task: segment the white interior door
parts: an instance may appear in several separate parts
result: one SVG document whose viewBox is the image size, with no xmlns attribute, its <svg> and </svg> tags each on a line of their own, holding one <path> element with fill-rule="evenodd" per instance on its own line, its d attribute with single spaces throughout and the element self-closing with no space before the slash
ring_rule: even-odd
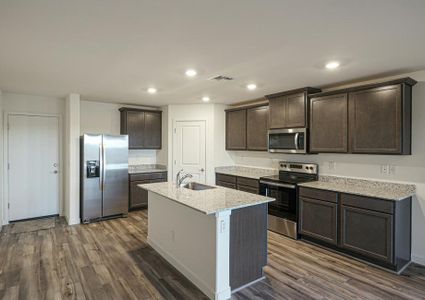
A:
<svg viewBox="0 0 425 300">
<path fill-rule="evenodd" d="M 59 214 L 59 117 L 51 116 L 21 115 L 9 115 L 8 120 L 8 162 L 9 210 L 9 221 L 13 221 L 52 215 Z"/>
<path fill-rule="evenodd" d="M 202 183 L 205 183 L 206 177 L 205 167 L 206 155 L 206 142 L 205 121 L 175 121 L 174 125 L 173 148 L 173 182 L 176 175 L 179 170 L 183 169 L 184 173 L 189 173 L 193 176 L 190 181 L 194 181 Z"/>
</svg>

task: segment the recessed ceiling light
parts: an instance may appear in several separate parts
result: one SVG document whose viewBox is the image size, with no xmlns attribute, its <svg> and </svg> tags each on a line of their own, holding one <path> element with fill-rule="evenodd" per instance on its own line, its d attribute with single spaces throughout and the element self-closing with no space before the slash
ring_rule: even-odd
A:
<svg viewBox="0 0 425 300">
<path fill-rule="evenodd" d="M 185 71 L 186 76 L 191 77 L 193 77 L 197 75 L 197 71 L 193 69 L 188 69 L 187 71 L 186 69 L 186 73 Z"/>
<path fill-rule="evenodd" d="M 337 61 L 332 61 L 330 62 L 329 62 L 325 65 L 326 69 L 332 70 L 338 68 L 340 65 L 341 64 Z"/>
<path fill-rule="evenodd" d="M 157 89 L 152 87 L 151 87 L 147 89 L 147 92 L 151 94 L 155 94 L 157 91 Z"/>
<path fill-rule="evenodd" d="M 248 90 L 255 90 L 257 87 L 257 85 L 253 83 L 249 84 L 246 86 Z"/>
<path fill-rule="evenodd" d="M 203 98 L 202 96 L 202 101 L 206 102 L 210 101 L 210 98 L 208 96 L 204 96 Z"/>
</svg>

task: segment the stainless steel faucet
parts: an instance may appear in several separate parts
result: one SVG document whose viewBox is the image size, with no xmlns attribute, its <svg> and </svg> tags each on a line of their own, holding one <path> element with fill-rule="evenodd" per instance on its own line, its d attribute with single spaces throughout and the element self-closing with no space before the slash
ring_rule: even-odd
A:
<svg viewBox="0 0 425 300">
<path fill-rule="evenodd" d="M 176 184 L 179 188 L 182 185 L 183 181 L 187 178 L 191 178 L 193 177 L 192 174 L 186 173 L 188 174 L 186 174 L 181 177 L 181 175 L 183 171 L 183 169 L 181 169 L 176 175 Z"/>
</svg>

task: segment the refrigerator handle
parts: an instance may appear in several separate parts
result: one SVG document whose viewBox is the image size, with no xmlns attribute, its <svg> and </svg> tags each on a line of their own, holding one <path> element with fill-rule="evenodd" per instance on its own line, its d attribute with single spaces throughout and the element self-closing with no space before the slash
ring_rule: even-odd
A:
<svg viewBox="0 0 425 300">
<path fill-rule="evenodd" d="M 105 188 L 106 169 L 106 151 L 105 147 L 102 142 L 102 173 L 102 190 L 106 189 Z"/>
<path fill-rule="evenodd" d="M 101 192 L 103 189 L 103 171 L 104 167 L 103 162 L 103 157 L 102 144 L 100 144 L 99 147 L 99 166 L 100 170 L 99 175 L 99 188 Z"/>
</svg>

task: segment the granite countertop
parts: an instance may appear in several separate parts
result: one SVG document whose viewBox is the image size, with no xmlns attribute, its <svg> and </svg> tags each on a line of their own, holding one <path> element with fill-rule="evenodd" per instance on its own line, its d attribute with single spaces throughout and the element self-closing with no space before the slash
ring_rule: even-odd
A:
<svg viewBox="0 0 425 300">
<path fill-rule="evenodd" d="M 319 181 L 308 182 L 299 184 L 299 186 L 314 188 L 358 195 L 389 200 L 398 201 L 413 196 L 416 191 L 415 185 L 395 183 L 359 179 L 334 176 L 319 176 Z"/>
<path fill-rule="evenodd" d="M 159 172 L 163 172 L 167 171 L 167 167 L 163 165 L 155 164 L 143 164 L 139 165 L 129 165 L 128 168 L 128 173 L 131 174 L 148 173 Z"/>
<path fill-rule="evenodd" d="M 264 176 L 269 176 L 278 174 L 278 170 L 276 169 L 267 169 L 251 167 L 239 166 L 225 166 L 221 167 L 217 167 L 215 168 L 215 172 L 217 173 L 236 176 L 240 177 L 244 177 L 248 178 L 257 179 Z"/>
<path fill-rule="evenodd" d="M 168 182 L 161 183 L 141 184 L 139 187 L 155 193 L 208 215 L 223 211 L 231 210 L 246 207 L 267 203 L 276 200 L 272 198 L 222 187 L 214 186 L 215 188 L 212 189 L 196 191 L 181 187 L 177 187 L 174 183 Z"/>
</svg>

